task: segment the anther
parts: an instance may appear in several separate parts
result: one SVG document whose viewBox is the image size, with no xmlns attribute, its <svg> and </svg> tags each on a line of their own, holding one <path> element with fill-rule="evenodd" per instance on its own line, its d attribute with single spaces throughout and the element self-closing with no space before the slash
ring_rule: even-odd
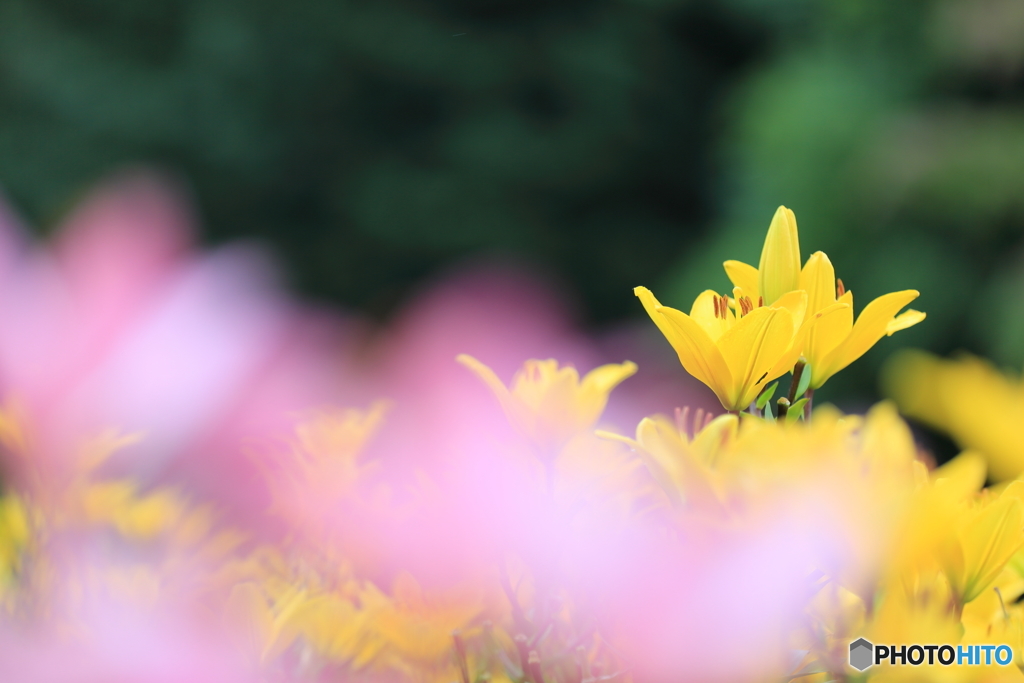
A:
<svg viewBox="0 0 1024 683">
<path fill-rule="evenodd" d="M 764 301 L 763 296 L 759 296 L 758 301 L 758 307 L 763 307 L 764 305 Z"/>
<path fill-rule="evenodd" d="M 691 438 L 695 438 L 701 430 L 704 419 L 704 411 L 702 408 L 698 408 L 695 414 L 693 424 L 693 429 L 692 433 Z"/>
<path fill-rule="evenodd" d="M 846 290 L 842 281 L 839 277 L 836 281 L 837 298 L 842 297 Z"/>
<path fill-rule="evenodd" d="M 717 295 L 713 297 L 714 315 L 717 319 L 719 316 L 719 299 Z"/>
</svg>

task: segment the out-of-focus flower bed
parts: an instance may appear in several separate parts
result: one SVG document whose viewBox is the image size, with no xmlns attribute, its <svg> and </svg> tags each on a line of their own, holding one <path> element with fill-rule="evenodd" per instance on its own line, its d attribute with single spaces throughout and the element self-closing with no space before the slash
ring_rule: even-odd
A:
<svg viewBox="0 0 1024 683">
<path fill-rule="evenodd" d="M 50 244 L 33 245 L 11 216 L 0 222 L 0 437 L 4 488 L 0 503 L 0 681 L 512 681 L 519 683 L 622 681 L 857 680 L 999 680 L 1023 677 L 1024 487 L 1012 429 L 984 438 L 1016 403 L 989 370 L 971 386 L 994 401 L 992 407 L 959 421 L 954 371 L 927 369 L 919 357 L 891 373 L 898 401 L 976 447 L 936 470 L 890 402 L 857 416 L 814 404 L 814 392 L 885 337 L 925 320 L 923 312 L 902 309 L 918 295 L 913 289 L 883 295 L 858 310 L 824 252 L 802 258 L 794 214 L 781 207 L 771 223 L 758 267 L 726 261 L 732 291 L 700 293 L 689 313 L 663 305 L 643 286 L 635 293 L 683 365 L 666 370 L 629 334 L 591 340 L 572 328 L 565 308 L 545 285 L 517 270 L 476 266 L 434 283 L 381 330 L 355 317 L 303 306 L 283 294 L 259 250 L 235 245 L 200 254 L 190 246 L 190 217 L 181 199 L 156 178 L 136 174 L 115 179 L 84 201 Z M 850 644 L 860 638 L 886 644 L 1008 646 L 1013 661 L 851 668 Z M 709 409 L 683 371 L 710 387 L 722 405 Z"/>
</svg>

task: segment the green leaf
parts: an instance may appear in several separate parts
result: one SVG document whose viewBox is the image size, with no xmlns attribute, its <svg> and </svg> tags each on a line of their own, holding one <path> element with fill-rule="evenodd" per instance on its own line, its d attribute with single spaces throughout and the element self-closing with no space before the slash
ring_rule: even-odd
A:
<svg viewBox="0 0 1024 683">
<path fill-rule="evenodd" d="M 812 367 L 808 362 L 804 367 L 800 379 L 795 397 L 800 397 L 804 395 L 808 389 L 811 380 L 812 372 Z M 799 401 L 793 404 L 795 406 Z"/>
<path fill-rule="evenodd" d="M 773 412 L 770 404 L 764 408 L 763 415 L 763 419 L 768 422 L 773 423 L 776 421 L 776 417 Z"/>
<path fill-rule="evenodd" d="M 765 407 L 772 398 L 780 382 L 776 381 L 756 398 L 756 405 L 759 410 L 764 410 Z"/>
<path fill-rule="evenodd" d="M 808 398 L 801 398 L 792 404 L 787 415 L 787 423 L 794 422 L 803 417 L 803 411 L 804 405 L 808 402 Z"/>
</svg>

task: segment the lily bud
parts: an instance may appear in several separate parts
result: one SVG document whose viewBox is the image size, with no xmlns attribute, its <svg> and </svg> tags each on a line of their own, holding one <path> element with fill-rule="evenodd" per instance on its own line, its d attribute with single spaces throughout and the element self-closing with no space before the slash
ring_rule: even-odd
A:
<svg viewBox="0 0 1024 683">
<path fill-rule="evenodd" d="M 769 228 L 761 255 L 759 266 L 759 293 L 763 297 L 765 305 L 770 305 L 788 292 L 799 289 L 801 268 L 799 242 L 795 214 L 789 209 L 780 205 L 774 216 Z"/>
</svg>

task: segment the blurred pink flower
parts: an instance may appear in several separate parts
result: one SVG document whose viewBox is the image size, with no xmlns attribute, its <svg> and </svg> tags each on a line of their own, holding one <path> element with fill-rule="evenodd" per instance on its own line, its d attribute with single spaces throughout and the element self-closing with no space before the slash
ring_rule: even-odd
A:
<svg viewBox="0 0 1024 683">
<path fill-rule="evenodd" d="M 555 288 L 536 275 L 507 264 L 483 263 L 452 271 L 414 297 L 374 339 L 362 346 L 373 350 L 351 361 L 348 377 L 363 406 L 380 397 L 391 403 L 382 428 L 370 441 L 363 458 L 378 462 L 373 475 L 351 499 L 340 501 L 329 519 L 339 545 L 354 559 L 360 572 L 387 586 L 398 572 L 408 570 L 427 586 L 453 585 L 491 574 L 499 559 L 510 552 L 557 564 L 559 552 L 576 520 L 576 510 L 552 505 L 533 472 L 509 454 L 510 444 L 516 440 L 497 401 L 473 374 L 454 361 L 463 352 L 487 362 L 505 381 L 529 358 L 556 358 L 586 371 L 605 362 L 640 361 L 640 372 L 612 394 L 604 423 L 631 432 L 631 420 L 653 409 L 670 412 L 678 405 L 700 404 L 703 397 L 680 371 L 670 375 L 643 369 L 650 355 L 630 330 L 618 333 L 608 343 L 613 356 L 572 324 L 572 311 Z M 617 393 L 633 382 L 627 401 Z M 384 499 L 379 494 L 382 484 L 391 494 Z"/>
<path fill-rule="evenodd" d="M 99 187 L 68 217 L 49 245 L 34 245 L 5 210 L 0 220 L 0 393 L 21 412 L 32 440 L 31 463 L 5 461 L 8 474 L 24 478 L 26 464 L 44 481 L 67 477 L 78 442 L 105 428 L 144 433 L 145 438 L 115 459 L 117 465 L 147 480 L 185 481 L 189 489 L 229 507 L 238 506 L 253 510 L 262 505 L 263 486 L 244 453 L 245 440 L 266 438 L 287 427 L 289 412 L 338 399 L 338 320 L 303 309 L 281 293 L 260 250 L 235 245 L 200 254 L 192 248 L 193 220 L 184 196 L 163 178 L 137 171 L 117 177 Z"/>
<path fill-rule="evenodd" d="M 175 577 L 155 573 L 157 568 L 101 557 L 93 543 L 73 551 L 52 549 L 59 557 L 51 591 L 40 597 L 45 606 L 35 618 L 24 620 L 0 620 L 0 680 L 34 683 L 254 683 L 268 679 L 257 674 L 256 662 L 247 659 L 244 644 L 226 622 L 181 586 L 167 588 Z"/>
</svg>

